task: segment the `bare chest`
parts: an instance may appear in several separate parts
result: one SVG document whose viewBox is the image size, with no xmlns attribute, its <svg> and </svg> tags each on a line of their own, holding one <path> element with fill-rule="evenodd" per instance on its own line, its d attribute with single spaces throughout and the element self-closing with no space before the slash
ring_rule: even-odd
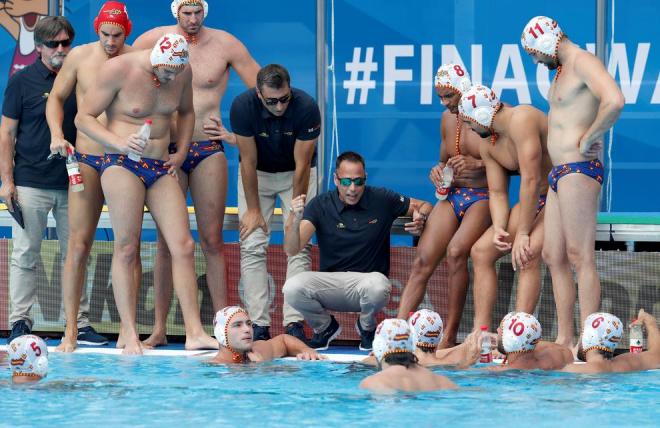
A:
<svg viewBox="0 0 660 428">
<path fill-rule="evenodd" d="M 198 51 L 191 53 L 190 61 L 193 72 L 193 89 L 198 90 L 214 89 L 226 85 L 229 74 L 229 65 L 227 59 L 221 55 L 203 55 Z M 219 51 L 216 48 L 215 52 Z"/>
<path fill-rule="evenodd" d="M 489 152 L 493 159 L 504 168 L 510 171 L 519 171 L 519 163 L 516 150 L 514 145 L 510 138 L 505 137 L 501 137 L 496 141 L 495 145 L 490 147 Z M 486 144 L 491 144 L 490 142 Z"/>
<path fill-rule="evenodd" d="M 179 85 L 170 87 L 165 85 L 158 87 L 152 84 L 147 85 L 141 84 L 129 84 L 123 87 L 117 96 L 116 108 L 126 115 L 137 118 L 142 118 L 154 115 L 168 115 L 174 112 L 178 107 L 181 95 L 181 89 Z"/>
</svg>

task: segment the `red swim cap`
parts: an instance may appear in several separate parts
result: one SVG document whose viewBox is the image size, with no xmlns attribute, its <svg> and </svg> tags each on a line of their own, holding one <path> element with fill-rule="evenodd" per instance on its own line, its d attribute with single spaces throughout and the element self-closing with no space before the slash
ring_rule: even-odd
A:
<svg viewBox="0 0 660 428">
<path fill-rule="evenodd" d="M 125 37 L 129 37 L 132 27 L 132 23 L 129 19 L 125 4 L 121 2 L 109 1 L 104 3 L 93 23 L 95 31 L 98 34 L 100 26 L 104 24 L 110 24 L 118 26 L 123 30 Z"/>
</svg>

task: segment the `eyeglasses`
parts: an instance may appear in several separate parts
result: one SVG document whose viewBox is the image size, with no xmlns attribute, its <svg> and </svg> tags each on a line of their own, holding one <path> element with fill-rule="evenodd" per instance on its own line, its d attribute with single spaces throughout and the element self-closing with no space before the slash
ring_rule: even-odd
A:
<svg viewBox="0 0 660 428">
<path fill-rule="evenodd" d="M 57 40 L 45 41 L 44 40 L 43 45 L 47 47 L 47 48 L 54 49 L 58 48 L 60 46 L 64 48 L 70 46 L 72 42 L 71 39 L 65 39 L 63 40 Z"/>
<path fill-rule="evenodd" d="M 291 96 L 291 93 L 279 98 L 263 98 L 265 104 L 269 106 L 274 106 L 278 104 L 278 103 L 287 104 L 290 100 L 292 95 Z"/>
<path fill-rule="evenodd" d="M 347 178 L 338 178 L 340 185 L 347 187 L 348 187 L 353 183 L 357 186 L 363 186 L 366 182 L 366 177 L 361 177 L 351 178 L 345 177 Z"/>
</svg>

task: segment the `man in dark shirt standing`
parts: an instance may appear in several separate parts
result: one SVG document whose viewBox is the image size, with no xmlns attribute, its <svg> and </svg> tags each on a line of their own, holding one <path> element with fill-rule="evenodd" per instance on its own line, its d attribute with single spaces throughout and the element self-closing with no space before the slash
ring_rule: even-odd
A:
<svg viewBox="0 0 660 428">
<path fill-rule="evenodd" d="M 68 206 L 67 189 L 68 183 L 65 162 L 63 158 L 49 158 L 51 138 L 45 115 L 46 103 L 57 73 L 69 51 L 74 37 L 74 30 L 65 17 L 45 17 L 37 23 L 34 34 L 36 46 L 39 57 L 36 62 L 15 74 L 9 81 L 4 96 L 2 118 L 0 126 L 0 175 L 2 182 L 0 189 L 0 197 L 11 211 L 17 210 L 19 204 L 24 220 L 24 230 L 15 220 L 12 224 L 13 248 L 12 252 L 9 284 L 11 307 L 9 322 L 13 327 L 8 341 L 31 332 L 32 320 L 29 313 L 36 297 L 36 271 L 40 254 L 42 237 L 47 225 L 48 212 L 52 211 L 55 218 L 61 253 L 66 254 L 69 230 L 67 212 Z M 67 141 L 75 143 L 76 131 L 73 123 L 76 112 L 76 100 L 73 94 L 64 103 L 63 133 Z M 89 304 L 83 292 L 78 320 L 79 328 L 89 326 L 87 315 Z"/>
<path fill-rule="evenodd" d="M 287 70 L 280 65 L 271 64 L 262 68 L 257 75 L 257 86 L 236 97 L 232 104 L 230 115 L 231 125 L 240 152 L 240 167 L 238 185 L 238 196 L 241 250 L 241 276 L 244 287 L 244 303 L 253 322 L 254 340 L 270 340 L 269 290 L 266 257 L 270 234 L 269 229 L 276 198 L 280 198 L 285 223 L 289 216 L 292 199 L 302 194 L 313 196 L 316 192 L 316 145 L 321 125 L 320 111 L 313 98 L 301 90 L 290 87 L 290 78 Z M 285 298 L 283 308 L 283 320 L 287 333 L 304 341 L 303 316 L 290 306 Z M 288 258 L 287 279 L 311 268 L 311 260 L 308 245 L 295 255 Z"/>
<path fill-rule="evenodd" d="M 288 256 L 293 256 L 309 243 L 310 238 L 316 232 L 320 253 L 320 272 L 303 272 L 287 280 L 284 286 L 283 293 L 289 304 L 302 313 L 315 332 L 308 346 L 318 349 L 327 349 L 329 343 L 341 333 L 341 326 L 325 309 L 361 313 L 356 325 L 361 337 L 360 350 L 371 350 L 376 326 L 376 314 L 388 303 L 392 284 L 388 280 L 390 255 L 390 233 L 392 224 L 398 216 L 412 216 L 413 221 L 405 225 L 405 230 L 414 235 L 420 235 L 432 207 L 429 203 L 400 195 L 390 190 L 366 186 L 365 160 L 357 153 L 348 151 L 337 157 L 334 181 L 337 188 L 313 198 L 305 208 L 305 195 L 297 196 L 292 202 L 293 215 L 288 218 L 285 227 L 285 250 Z"/>
</svg>

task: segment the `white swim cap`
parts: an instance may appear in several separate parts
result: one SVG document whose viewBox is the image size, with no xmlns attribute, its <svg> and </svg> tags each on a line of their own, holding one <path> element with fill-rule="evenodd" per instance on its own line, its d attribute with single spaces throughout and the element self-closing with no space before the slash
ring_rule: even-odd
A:
<svg viewBox="0 0 660 428">
<path fill-rule="evenodd" d="M 33 335 L 23 335 L 13 340 L 8 347 L 8 352 L 13 376 L 23 376 L 46 377 L 48 370 L 48 350 L 47 346 L 43 340 L 37 336 Z"/>
<path fill-rule="evenodd" d="M 493 118 L 501 106 L 499 99 L 491 89 L 483 85 L 473 85 L 470 89 L 463 93 L 459 105 L 459 114 L 461 118 L 477 123 L 491 130 Z"/>
<path fill-rule="evenodd" d="M 171 4 L 171 11 L 174 18 L 178 20 L 178 16 L 180 8 L 184 6 L 202 6 L 204 11 L 204 18 L 206 18 L 208 14 L 208 3 L 203 0 L 173 0 Z"/>
<path fill-rule="evenodd" d="M 582 352 L 585 353 L 590 350 L 597 349 L 613 353 L 622 337 L 623 332 L 622 323 L 618 317 L 608 313 L 599 312 L 589 315 L 586 319 L 584 323 L 582 335 Z"/>
<path fill-rule="evenodd" d="M 446 64 L 439 67 L 435 76 L 434 85 L 437 88 L 446 88 L 451 89 L 461 94 L 468 90 L 472 85 L 469 74 L 460 65 L 452 63 Z"/>
<path fill-rule="evenodd" d="M 396 353 L 409 352 L 414 353 L 414 348 L 410 328 L 405 320 L 398 319 L 384 319 L 378 326 L 375 333 L 375 337 L 373 343 L 373 351 L 374 355 L 379 362 L 382 361 L 385 356 Z"/>
<path fill-rule="evenodd" d="M 412 335 L 412 339 L 415 346 L 422 348 L 430 348 L 435 349 L 443 337 L 443 323 L 439 314 L 433 311 L 426 309 L 421 309 L 414 313 L 409 319 L 409 323 Z"/>
<path fill-rule="evenodd" d="M 540 323 L 533 315 L 523 312 L 510 312 L 503 318 L 501 323 L 502 335 L 502 342 L 504 349 L 507 354 L 525 352 L 534 350 L 541 336 L 542 331 Z"/>
<path fill-rule="evenodd" d="M 555 20 L 544 16 L 536 16 L 529 21 L 522 32 L 521 39 L 521 43 L 524 49 L 529 53 L 540 53 L 551 57 L 556 58 L 559 44 L 564 35 L 561 29 Z"/>
<path fill-rule="evenodd" d="M 157 41 L 150 54 L 150 60 L 153 67 L 166 67 L 175 68 L 184 67 L 188 64 L 189 58 L 189 53 L 188 44 L 183 36 L 176 34 L 166 34 Z"/>
<path fill-rule="evenodd" d="M 249 317 L 248 313 L 243 308 L 236 306 L 230 306 L 222 309 L 216 313 L 214 320 L 214 334 L 220 345 L 225 347 L 229 347 L 228 342 L 228 328 L 232 318 L 239 313 L 243 313 Z"/>
</svg>

